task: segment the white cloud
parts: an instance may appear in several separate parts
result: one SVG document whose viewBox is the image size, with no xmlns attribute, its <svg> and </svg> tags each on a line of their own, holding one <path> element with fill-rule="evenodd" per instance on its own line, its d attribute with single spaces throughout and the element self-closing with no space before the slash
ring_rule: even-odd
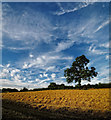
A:
<svg viewBox="0 0 111 120">
<path fill-rule="evenodd" d="M 101 31 L 97 32 L 99 33 L 94 33 L 95 29 L 97 29 L 97 25 L 101 23 L 103 25 L 102 28 L 107 24 L 109 23 L 107 22 L 103 22 L 106 21 L 106 18 L 98 19 L 97 15 L 96 17 L 95 15 L 94 17 L 85 21 L 81 20 L 80 19 L 80 24 L 75 25 L 74 23 L 71 23 L 67 26 L 68 27 L 63 29 L 68 29 L 68 36 L 67 36 L 69 39 L 69 41 L 72 41 L 72 45 L 74 45 L 74 43 L 77 44 L 83 43 L 88 44 L 92 44 L 90 43 L 97 44 L 98 44 L 98 47 L 101 43 L 102 45 L 103 39 L 105 39 L 104 42 L 106 43 L 104 47 L 108 47 L 108 43 L 105 41 L 109 41 L 108 34 L 103 36 L 102 34 L 101 36 Z M 62 46 L 61 44 L 61 49 L 64 48 L 66 47 L 62 47 L 63 45 Z M 98 43 L 99 41 L 99 45 Z M 67 49 L 67 47 L 65 48 Z M 73 29 L 74 28 L 76 29 Z M 70 46 L 69 47 L 70 49 Z"/>
<path fill-rule="evenodd" d="M 24 76 L 23 80 L 25 81 L 26 79 Z"/>
<path fill-rule="evenodd" d="M 109 75 L 109 66 L 107 65 L 105 66 L 103 66 L 101 67 L 98 75 L 101 77 L 108 77 Z"/>
<path fill-rule="evenodd" d="M 10 65 L 11 64 L 7 64 L 6 67 L 8 68 Z"/>
<path fill-rule="evenodd" d="M 50 66 L 46 68 L 46 71 L 50 71 L 55 69 L 55 66 Z"/>
<path fill-rule="evenodd" d="M 4 67 L 1 63 L 0 66 L 0 67 Z"/>
<path fill-rule="evenodd" d="M 25 61 L 22 67 L 24 69 L 28 68 L 28 65 Z"/>
<path fill-rule="evenodd" d="M 0 78 L 2 79 L 4 82 L 3 82 L 6 85 L 6 84 L 9 85 L 7 84 L 7 81 L 9 81 L 9 84 L 12 83 L 10 80 L 12 80 L 13 81 L 13 84 L 12 85 L 15 85 L 19 83 L 23 83 L 21 82 L 21 79 L 23 79 L 23 76 L 21 76 L 21 71 L 19 69 L 16 69 L 16 68 L 11 68 L 9 64 L 4 66 L 3 69 L 1 70 Z M 8 79 L 10 79 L 8 80 Z M 5 81 L 4 80 L 5 80 Z"/>
<path fill-rule="evenodd" d="M 108 83 L 109 81 L 109 68 L 106 67 L 108 66 L 103 66 L 105 67 L 101 67 L 98 73 L 97 77 L 92 78 L 91 81 L 92 82 L 84 81 L 80 82 L 83 84 L 81 85 L 85 84 L 89 84 L 87 83 L 92 84 L 104 83 Z"/>
<path fill-rule="evenodd" d="M 97 19 L 99 18 L 94 17 L 94 18 L 89 19 L 85 21 L 80 20 L 80 24 L 75 25 L 74 23 L 70 23 L 67 27 L 67 28 L 64 29 L 68 29 L 68 34 L 67 36 L 71 44 L 74 45 L 75 42 L 75 44 L 86 43 L 86 44 L 93 43 L 97 43 L 98 41 L 97 35 L 95 36 L 93 32 L 94 32 L 94 30 L 96 27 L 98 23 L 98 22 L 102 21 Z M 74 28 L 76 29 L 73 29 Z"/>
<path fill-rule="evenodd" d="M 17 50 L 18 51 L 19 50 L 20 51 L 33 49 L 33 47 L 27 47 L 25 46 L 20 48 L 18 47 L 9 47 L 5 46 L 3 47 L 11 50 L 15 50 L 13 51 Z"/>
<path fill-rule="evenodd" d="M 45 81 L 45 83 L 51 80 L 48 78 L 46 79 L 42 80 L 38 83 L 40 84 L 44 83 Z"/>
<path fill-rule="evenodd" d="M 49 20 L 47 16 L 43 15 L 42 13 L 36 12 L 31 9 L 28 9 L 27 6 L 23 9 L 25 10 L 21 10 L 20 14 L 16 14 L 17 11 L 14 11 L 9 4 L 5 3 L 7 4 L 3 4 L 3 36 L 5 35 L 10 38 L 10 41 L 7 40 L 7 43 L 11 42 L 14 43 L 16 42 L 19 45 L 14 47 L 12 43 L 10 47 L 10 44 L 5 44 L 5 46 L 7 49 L 16 50 L 22 50 L 35 48 L 39 43 L 44 42 L 47 44 L 51 42 L 52 40 L 52 33 L 51 28 L 53 28 L 53 27 Z M 10 11 L 10 16 L 9 14 Z"/>
<path fill-rule="evenodd" d="M 91 61 L 93 62 L 89 62 L 87 65 L 87 67 L 91 67 L 91 65 L 95 62 Z"/>
<path fill-rule="evenodd" d="M 109 55 L 106 55 L 106 60 L 110 59 L 109 58 Z"/>
<path fill-rule="evenodd" d="M 100 55 L 108 53 L 108 52 L 101 50 L 96 49 L 96 47 L 92 44 L 89 48 L 89 52 L 93 53 L 94 54 Z"/>
<path fill-rule="evenodd" d="M 92 80 L 91 78 L 91 82 L 85 81 L 81 81 L 81 85 L 88 84 L 97 84 L 101 82 L 101 80 L 97 78 L 93 78 Z"/>
<path fill-rule="evenodd" d="M 19 81 L 21 78 L 22 77 L 18 74 L 14 76 L 14 80 Z"/>
<path fill-rule="evenodd" d="M 30 88 L 38 87 L 38 88 L 42 87 L 46 87 L 46 84 L 48 87 L 48 83 L 45 83 L 51 80 L 48 78 L 48 74 L 44 73 L 43 76 L 43 77 L 47 77 L 46 79 L 42 80 L 41 80 L 37 78 L 34 80 L 38 83 L 36 86 L 33 80 L 34 78 L 32 80 L 32 76 L 30 76 L 31 73 L 30 72 L 26 70 L 22 70 L 15 68 L 8 67 L 7 69 L 7 65 L 5 65 L 2 70 L 0 76 L 0 77 L 2 81 L 2 87 L 9 87 L 13 88 L 14 87 L 19 89 L 25 87 L 29 86 L 30 84 Z"/>
<path fill-rule="evenodd" d="M 41 80 L 37 78 L 35 80 L 39 86 L 39 89 L 42 84 L 47 82 L 50 81 L 50 78 L 46 78 L 43 80 Z M 42 87 L 43 87 L 43 86 L 42 85 Z"/>
<path fill-rule="evenodd" d="M 109 55 L 106 55 L 106 59 L 109 60 L 110 59 L 111 61 L 111 55 L 107 54 Z"/>
<path fill-rule="evenodd" d="M 55 79 L 56 75 L 57 74 L 53 73 L 51 75 L 52 79 Z"/>
<path fill-rule="evenodd" d="M 35 80 L 35 81 L 39 82 L 40 81 L 37 77 Z"/>
<path fill-rule="evenodd" d="M 66 65 L 68 66 L 63 67 L 62 70 L 64 70 L 71 67 L 72 66 Z"/>
<path fill-rule="evenodd" d="M 53 14 L 60 16 L 61 15 L 65 15 L 63 14 L 74 12 L 86 7 L 89 5 L 94 4 L 90 2 L 82 2 L 84 3 L 79 3 L 79 5 L 71 9 L 67 9 L 63 8 L 61 3 L 57 3 L 60 8 L 60 11 Z"/>
<path fill-rule="evenodd" d="M 4 78 L 5 77 L 6 78 L 9 74 L 9 70 L 5 68 L 3 68 L 0 75 L 0 78 Z"/>
<path fill-rule="evenodd" d="M 62 42 L 58 43 L 57 47 L 56 48 L 56 52 L 59 52 L 67 49 L 73 46 L 73 45 L 75 41 L 71 40 L 69 40 Z"/>
<path fill-rule="evenodd" d="M 73 59 L 73 57 L 72 56 L 68 56 L 66 57 L 62 55 L 60 55 L 57 53 L 50 52 L 52 53 L 48 53 L 41 55 L 39 55 L 35 60 L 35 58 L 29 61 L 25 62 L 24 63 L 22 67 L 23 69 L 27 69 L 33 67 L 43 69 L 47 71 L 50 71 L 55 69 L 55 68 L 54 64 L 57 63 L 58 60 L 62 61 L 63 60 L 69 61 Z"/>
<path fill-rule="evenodd" d="M 59 77 L 62 79 L 67 79 L 64 77 Z"/>
<path fill-rule="evenodd" d="M 10 81 L 9 79 L 0 79 L 2 82 L 2 87 L 5 88 L 16 88 L 20 90 L 20 89 L 24 87 L 28 87 L 28 83 L 25 83 L 20 80 L 15 81 L 17 80 Z M 29 84 L 31 85 L 29 86 L 33 88 L 34 85 L 33 84 Z"/>
<path fill-rule="evenodd" d="M 13 70 L 12 70 L 10 74 L 12 78 L 16 73 L 20 72 L 20 70 L 19 69 L 15 69 Z"/>
<path fill-rule="evenodd" d="M 33 54 L 29 54 L 29 57 L 32 58 L 35 56 Z"/>
<path fill-rule="evenodd" d="M 28 81 L 28 83 L 33 83 L 33 81 Z"/>
<path fill-rule="evenodd" d="M 100 43 L 100 47 L 110 48 L 109 47 L 109 42 L 101 44 Z"/>
<path fill-rule="evenodd" d="M 36 13 L 31 10 L 32 11 L 23 11 L 23 15 L 22 13 L 21 16 L 14 16 L 16 11 L 14 12 L 12 8 L 9 5 L 9 9 L 4 13 L 6 18 L 3 24 L 3 32 L 5 35 L 7 34 L 11 41 L 7 41 L 7 43 L 10 42 L 12 43 L 12 46 L 7 45 L 3 46 L 11 50 L 27 50 L 27 49 L 31 50 L 37 48 L 37 44 L 38 46 L 42 41 L 46 44 L 48 44 L 57 38 L 63 38 L 62 43 L 61 40 L 58 44 L 56 41 L 56 45 L 53 41 L 54 45 L 54 49 L 49 53 L 47 52 L 40 55 L 36 56 L 32 54 L 33 52 L 29 54 L 30 59 L 29 57 L 24 63 L 21 59 L 23 65 L 22 66 L 23 70 L 19 72 L 20 73 L 14 72 L 16 68 L 11 68 L 10 70 L 10 65 L 8 65 L 8 67 L 2 74 L 8 78 L 9 77 L 15 78 L 15 80 L 13 79 L 14 83 L 9 82 L 13 85 L 15 84 L 19 84 L 14 81 L 17 80 L 22 84 L 22 80 L 27 80 L 26 82 L 34 79 L 39 84 L 34 86 L 39 87 L 47 86 L 48 83 L 44 83 L 49 80 L 47 72 L 53 73 L 51 75 L 52 79 L 55 79 L 56 75 L 57 74 L 53 75 L 54 72 L 59 72 L 64 71 L 62 70 L 68 68 L 71 66 L 67 67 L 73 59 L 73 57 L 71 56 L 67 56 L 62 53 L 63 50 L 66 50 L 73 46 L 76 41 L 76 45 L 80 43 L 93 44 L 91 43 L 96 44 L 89 47 L 89 51 L 88 52 L 99 55 L 105 55 L 107 60 L 108 59 L 108 55 L 106 54 L 107 52 L 99 48 L 101 47 L 108 48 L 108 45 L 106 35 L 105 38 L 105 44 L 101 44 L 103 43 L 102 39 L 98 39 L 98 36 L 100 38 L 104 37 L 100 34 L 102 33 L 98 34 L 100 29 L 101 29 L 109 23 L 105 22 L 102 22 L 106 20 L 100 19 L 99 19 L 95 16 L 85 20 L 83 19 L 82 18 L 76 26 L 74 20 L 71 21 L 73 22 L 66 25 L 59 24 L 55 27 L 51 24 L 49 19 L 45 16 L 40 13 Z M 63 14 L 73 12 L 82 8 L 86 7 L 91 4 L 89 3 L 82 3 L 80 6 L 73 8 L 68 9 L 60 3 L 60 9 L 61 11 L 57 13 L 59 14 Z M 41 75 L 37 78 L 39 78 L 43 79 L 43 76 L 47 78 L 43 80 L 33 78 L 33 75 L 37 74 Z M 58 30 L 59 28 L 60 32 L 57 34 L 52 32 Z M 16 42 L 18 46 L 13 46 L 13 42 Z M 10 11 L 10 13 L 15 13 L 10 15 L 7 15 L 8 11 Z M 62 65 L 67 66 L 62 69 L 60 68 Z M 65 40 L 64 34 L 69 40 Z M 31 73 L 27 72 L 29 71 L 34 71 Z M 99 27 L 96 25 L 100 24 L 101 23 Z M 94 33 L 95 30 L 98 33 Z M 52 36 L 54 36 L 54 39 L 52 39 Z M 65 77 L 61 77 L 62 80 Z M 60 83 L 60 80 L 56 82 Z M 27 83 L 23 85 L 27 85 L 29 83 Z M 33 85 L 32 84 L 30 83 L 32 87 Z M 36 23 L 38 23 L 37 25 L 36 27 Z M 62 83 L 64 83 L 64 81 L 61 82 Z M 21 20 L 18 22 L 16 21 Z M 66 62 L 61 62 L 64 61 Z"/>
<path fill-rule="evenodd" d="M 48 77 L 48 74 L 44 73 L 43 75 L 44 77 Z"/>
<path fill-rule="evenodd" d="M 104 22 L 94 31 L 94 33 L 99 31 L 101 29 L 108 24 L 109 24 L 109 20 L 108 20 Z"/>
<path fill-rule="evenodd" d="M 68 57 L 64 57 L 60 59 L 66 60 L 70 60 L 74 59 L 74 58 L 70 56 L 66 56 Z"/>
<path fill-rule="evenodd" d="M 41 79 L 43 76 L 41 73 L 40 75 Z"/>
</svg>

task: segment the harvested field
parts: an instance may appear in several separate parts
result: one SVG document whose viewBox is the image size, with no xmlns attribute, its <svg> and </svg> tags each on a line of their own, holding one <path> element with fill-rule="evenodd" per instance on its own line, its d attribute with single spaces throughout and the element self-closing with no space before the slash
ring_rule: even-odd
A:
<svg viewBox="0 0 111 120">
<path fill-rule="evenodd" d="M 55 111 L 59 113 L 65 113 L 70 114 L 71 112 L 71 116 L 73 114 L 79 113 L 81 117 L 80 111 L 84 111 L 84 113 L 86 112 L 89 114 L 99 116 L 96 114 L 101 112 L 104 117 L 108 119 L 109 119 L 109 111 L 110 113 L 111 111 L 109 105 L 110 107 L 109 90 L 111 89 L 91 89 L 89 90 L 51 90 L 43 91 L 27 92 L 23 92 L 7 93 L 3 93 L 2 96 L 3 101 L 9 100 L 17 103 L 16 105 L 18 105 L 21 103 L 25 103 L 21 105 L 23 106 L 21 107 L 27 108 L 27 106 L 29 106 L 34 109 L 38 111 L 45 111 L 50 112 Z M 106 114 L 107 112 L 108 114 Z"/>
<path fill-rule="evenodd" d="M 97 110 L 103 110 L 101 111 L 109 110 L 109 101 L 110 103 L 109 94 L 109 89 L 94 89 L 90 90 L 51 90 L 43 91 L 29 92 L 25 92 L 7 93 L 3 93 L 2 95 L 3 99 L 7 99 L 12 100 L 18 102 L 23 102 L 29 104 L 33 107 L 37 107 L 42 109 L 44 106 L 47 110 L 49 108 L 47 107 L 52 107 L 56 109 L 58 108 L 65 107 L 73 109 L 74 108 L 86 109 Z"/>
</svg>

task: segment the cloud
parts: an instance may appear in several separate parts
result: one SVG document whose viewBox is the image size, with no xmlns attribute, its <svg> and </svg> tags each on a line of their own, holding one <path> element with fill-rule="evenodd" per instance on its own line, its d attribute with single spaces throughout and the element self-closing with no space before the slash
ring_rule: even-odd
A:
<svg viewBox="0 0 111 120">
<path fill-rule="evenodd" d="M 104 22 L 94 31 L 94 33 L 99 31 L 100 30 L 105 26 L 108 24 L 109 24 L 109 20 L 108 20 Z"/>
<path fill-rule="evenodd" d="M 7 64 L 6 67 L 8 68 L 10 65 L 11 64 Z"/>
<path fill-rule="evenodd" d="M 56 25 L 52 24 L 50 20 L 47 16 L 40 12 L 36 12 L 31 9 L 30 9 L 27 7 L 18 14 L 15 14 L 16 11 L 13 10 L 10 5 L 6 3 L 7 4 L 3 4 L 3 12 L 4 14 L 3 19 L 4 17 L 3 30 L 4 36 L 8 36 L 10 39 L 12 43 L 18 43 L 18 46 L 7 44 L 9 41 L 3 43 L 5 48 L 15 51 L 16 50 L 25 50 L 36 49 L 38 45 L 42 42 L 49 44 L 53 41 L 53 44 L 56 39 L 61 37 L 65 36 L 69 39 L 58 43 L 57 41 L 57 46 L 55 47 L 55 51 L 58 52 L 60 52 L 67 49 L 71 47 L 76 43 L 74 42 L 78 43 L 85 42 L 85 43 L 97 41 L 98 40 L 93 40 L 95 39 L 93 33 L 92 35 L 92 31 L 94 34 L 94 28 L 96 29 L 97 24 L 101 22 L 102 25 L 104 27 L 107 22 L 102 23 L 102 20 L 98 20 L 96 16 L 93 17 L 93 20 L 92 18 L 84 21 L 85 20 L 79 20 L 80 24 L 78 25 L 74 25 L 74 22 L 72 22 L 66 26 L 61 26 L 60 24 Z M 62 3 L 57 3 L 60 8 L 60 10 L 66 12 L 66 13 L 71 12 L 75 9 L 79 10 L 80 9 L 88 6 L 89 5 L 94 4 L 92 3 L 82 2 L 84 3 L 80 3 L 76 4 L 76 7 L 69 9 L 70 7 L 66 9 L 66 8 L 62 6 Z M 56 27 L 56 29 L 60 30 L 59 34 L 56 33 L 58 32 L 54 32 L 54 28 Z M 11 14 L 9 17 L 8 12 L 12 13 Z M 12 22 L 14 23 L 12 24 L 14 25 L 10 26 Z M 10 31 L 10 28 L 14 28 L 12 29 Z M 79 38 L 82 37 L 82 40 Z M 35 19 L 30 19 L 33 18 Z M 5 18 L 6 16 L 6 20 Z M 19 20 L 19 24 L 18 22 Z M 90 29 L 89 27 L 90 25 Z M 61 31 L 61 35 L 60 33 Z M 85 41 L 84 39 L 85 37 Z M 90 41 L 89 39 L 90 37 Z"/>
<path fill-rule="evenodd" d="M 90 81 L 92 82 L 84 81 L 86 80 L 82 81 L 81 80 L 81 85 L 88 84 L 97 84 L 101 82 L 101 80 L 96 77 L 97 78 L 94 78 Z"/>
<path fill-rule="evenodd" d="M 28 67 L 28 65 L 25 61 L 22 67 L 23 69 L 27 69 Z"/>
<path fill-rule="evenodd" d="M 9 81 L 13 81 L 13 86 L 18 86 L 16 87 L 28 86 L 29 82 L 30 84 L 30 88 L 31 86 L 34 87 L 39 87 L 41 86 L 42 88 L 44 83 L 44 86 L 48 85 L 50 81 L 56 80 L 55 79 L 56 77 L 60 77 L 61 75 L 62 68 L 61 67 L 62 64 L 60 63 L 62 62 L 64 66 L 68 64 L 66 63 L 70 63 L 70 61 L 74 58 L 70 56 L 66 57 L 65 56 L 61 54 L 61 55 L 57 53 L 58 54 L 48 53 L 47 54 L 43 54 L 36 57 L 29 59 L 31 60 L 26 60 L 23 64 L 22 68 L 17 68 L 11 67 L 12 65 L 9 66 L 8 64 L 5 66 L 3 66 L 5 70 L 4 69 L 3 74 L 5 74 L 3 79 L 9 79 Z M 10 86 L 10 84 L 7 84 L 5 81 L 4 85 L 6 86 L 6 84 Z M 37 82 L 37 86 L 33 85 L 35 84 L 35 82 Z M 55 75 L 58 73 L 59 76 Z M 20 85 L 20 84 L 17 83 L 21 83 L 21 84 L 21 86 Z M 22 83 L 24 83 L 26 84 L 22 84 Z M 63 62 L 64 60 L 64 64 Z M 33 82 L 31 82 L 32 80 Z M 12 82 L 8 82 L 10 83 Z M 56 73 L 53 73 L 54 72 Z"/>
<path fill-rule="evenodd" d="M 60 11 L 53 14 L 60 16 L 61 15 L 65 15 L 63 14 L 74 12 L 86 7 L 94 3 L 88 2 L 82 2 L 84 3 L 79 3 L 78 6 L 75 7 L 71 9 L 69 8 L 70 9 L 66 9 L 62 7 L 62 3 L 57 3 L 58 7 L 59 5 Z"/>
<path fill-rule="evenodd" d="M 28 83 L 33 83 L 35 81 L 28 81 Z"/>
<path fill-rule="evenodd" d="M 98 73 L 98 76 L 96 77 L 91 79 L 91 82 L 85 81 L 80 82 L 83 84 L 81 85 L 86 84 L 93 84 L 104 83 L 108 83 L 109 81 L 109 68 L 106 66 L 102 67 L 101 67 Z"/>
<path fill-rule="evenodd" d="M 20 72 L 20 70 L 19 69 L 15 69 L 10 71 L 12 72 L 10 74 L 12 78 L 16 73 Z"/>
<path fill-rule="evenodd" d="M 26 81 L 26 78 L 24 76 L 23 80 Z"/>
<path fill-rule="evenodd" d="M 100 43 L 100 47 L 110 48 L 109 47 L 109 42 L 101 44 Z"/>
<path fill-rule="evenodd" d="M 3 48 L 7 49 L 12 52 L 18 51 L 18 53 L 23 53 L 20 55 L 24 55 L 25 51 L 27 51 L 27 57 L 23 58 L 16 62 L 15 68 L 8 64 L 4 66 L 1 66 L 3 69 L 2 73 L 4 77 L 3 79 L 9 79 L 9 85 L 7 80 L 3 85 L 16 86 L 28 86 L 30 83 L 30 87 L 47 87 L 47 86 L 51 80 L 57 83 L 63 83 L 67 84 L 63 75 L 64 69 L 69 68 L 74 58 L 75 53 L 71 53 L 71 51 L 69 56 L 67 51 L 72 47 L 76 50 L 77 47 L 80 51 L 79 53 L 78 49 L 76 54 L 80 54 L 86 49 L 88 57 L 93 55 L 94 58 L 90 58 L 95 60 L 95 56 L 98 55 L 99 61 L 95 62 L 96 66 L 100 65 L 101 61 L 102 56 L 107 59 L 109 58 L 107 50 L 108 46 L 109 36 L 107 32 L 103 34 L 104 33 L 100 30 L 108 24 L 107 19 L 107 15 L 103 16 L 104 17 L 99 17 L 100 13 L 96 11 L 89 13 L 85 19 L 86 13 L 79 10 L 88 6 L 92 4 L 88 3 L 73 3 L 75 4 L 70 3 L 65 6 L 65 3 L 57 3 L 60 9 L 56 14 L 57 15 L 47 14 L 45 16 L 45 12 L 40 12 L 39 9 L 36 13 L 33 9 L 28 8 L 28 6 L 24 6 L 20 11 L 14 9 L 10 4 L 4 3 L 3 6 Z M 82 16 L 79 16 L 80 19 L 77 18 L 77 16 L 73 16 L 76 14 L 66 14 L 68 13 L 72 13 L 76 11 L 82 12 Z M 72 15 L 73 19 L 65 19 L 65 14 Z M 100 75 L 98 78 L 94 79 L 94 82 L 101 81 Z M 92 63 L 87 66 L 92 66 L 93 62 Z M 105 80 L 106 75 L 103 79 Z M 51 49 L 48 51 L 49 47 Z M 102 71 L 101 74 L 103 76 Z"/>
<path fill-rule="evenodd" d="M 68 68 L 70 68 L 70 66 L 68 65 L 62 68 L 62 70 L 64 70 Z"/>
<path fill-rule="evenodd" d="M 68 57 L 63 57 L 60 59 L 66 60 L 70 60 L 75 59 L 71 56 L 66 56 Z"/>
<path fill-rule="evenodd" d="M 46 83 L 51 80 L 49 79 L 51 78 L 47 78 L 45 79 L 40 81 L 39 84 Z"/>
<path fill-rule="evenodd" d="M 44 77 L 48 77 L 48 74 L 44 73 L 43 75 Z"/>
<path fill-rule="evenodd" d="M 46 83 L 49 79 L 48 78 L 43 80 L 41 80 L 37 78 L 35 80 L 38 84 L 36 86 L 34 80 L 35 76 L 36 78 L 35 74 L 35 72 L 33 77 L 30 72 L 30 75 L 28 72 L 30 71 L 25 70 L 21 70 L 16 68 L 12 68 L 11 66 L 9 67 L 5 67 L 8 65 L 4 66 L 0 74 L 0 78 L 2 81 L 2 86 L 5 87 L 18 88 L 18 89 L 29 86 L 30 83 L 30 88 L 39 87 L 41 86 L 42 88 L 42 85 L 39 85 L 45 82 L 46 79 Z M 44 73 L 44 76 L 47 77 L 47 74 Z"/>
<path fill-rule="evenodd" d="M 8 64 L 4 66 L 3 67 L 1 71 L 0 78 L 2 79 L 6 79 L 17 80 L 21 79 L 20 75 L 18 74 L 22 72 L 18 69 L 9 67 L 11 66 L 10 65 L 10 64 Z"/>
<path fill-rule="evenodd" d="M 0 66 L 0 67 L 4 67 L 1 63 Z"/>
<path fill-rule="evenodd" d="M 0 76 L 0 78 L 6 78 L 9 73 L 9 70 L 5 68 L 3 69 L 2 70 Z"/>
<path fill-rule="evenodd" d="M 106 60 L 110 59 L 109 58 L 109 55 L 106 55 Z"/>
<path fill-rule="evenodd" d="M 5 88 L 16 88 L 20 90 L 20 89 L 24 87 L 28 87 L 30 85 L 29 89 L 30 87 L 30 89 L 33 88 L 34 88 L 34 84 L 30 83 L 26 83 L 19 80 L 15 81 L 17 80 L 13 81 L 8 80 L 10 79 L 0 79 L 2 82 L 2 87 Z M 35 86 L 37 86 L 36 84 Z M 39 86 L 38 85 L 38 87 L 39 87 Z"/>
<path fill-rule="evenodd" d="M 74 41 L 72 40 L 68 40 L 63 42 L 58 43 L 57 47 L 56 48 L 56 52 L 59 52 L 67 49 L 71 47 L 72 45 L 73 47 Z"/>
<path fill-rule="evenodd" d="M 41 79 L 43 76 L 41 73 L 40 75 Z"/>
<path fill-rule="evenodd" d="M 42 85 L 44 83 L 48 82 L 52 79 L 48 78 L 44 78 L 43 80 L 36 78 L 35 81 L 36 81 L 38 85 Z M 47 84 L 48 84 L 49 83 L 47 83 Z M 43 87 L 44 86 L 42 86 L 42 87 Z"/>
<path fill-rule="evenodd" d="M 34 78 L 33 78 L 30 73 L 28 76 L 27 72 L 27 69 L 26 71 L 20 70 L 16 68 L 12 68 L 8 67 L 9 68 L 4 68 L 3 71 L 7 77 L 3 79 L 2 78 L 3 84 L 3 86 L 13 87 L 15 86 L 17 88 L 28 87 L 26 86 L 30 85 L 30 88 L 41 87 L 46 87 L 50 84 L 48 83 L 53 80 L 53 82 L 56 82 L 57 84 L 61 84 L 63 83 L 67 85 L 73 85 L 73 83 L 69 84 L 66 83 L 65 77 L 63 77 L 63 74 L 59 75 L 59 77 L 57 77 L 56 73 L 51 72 L 53 73 L 49 75 L 51 77 L 49 78 L 47 73 L 43 72 L 41 73 L 43 74 L 39 74 L 40 78 L 36 76 L 35 78 L 36 78 L 34 82 Z M 98 77 L 94 78 L 91 82 L 88 83 L 92 84 L 95 84 L 100 82 L 102 83 L 103 81 L 103 83 L 108 81 L 108 66 L 105 66 L 100 68 Z M 85 80 L 84 82 L 81 83 L 83 84 L 88 84 L 87 80 L 86 82 Z M 11 76 L 11 80 L 12 79 L 11 81 L 7 79 L 10 78 L 9 76 Z M 36 71 L 34 74 L 35 76 Z M 12 77 L 11 74 L 12 74 L 13 74 Z M 31 77 L 30 79 L 28 78 Z M 27 76 L 25 76 L 26 74 Z M 44 78 L 45 77 L 47 78 Z M 35 83 L 36 82 L 38 83 Z"/>
<path fill-rule="evenodd" d="M 5 36 L 9 38 L 7 40 L 3 42 L 4 47 L 11 50 L 22 50 L 35 48 L 39 43 L 44 42 L 47 44 L 51 42 L 52 40 L 52 33 L 51 28 L 53 27 L 47 16 L 39 12 L 35 12 L 35 11 L 27 7 L 27 6 L 23 9 L 21 9 L 17 15 L 17 11 L 18 13 L 17 8 L 15 11 L 9 4 L 5 3 L 3 5 L 3 30 L 2 28 L 3 34 L 3 40 Z M 14 45 L 17 44 L 17 46 Z M 9 43 L 11 42 L 12 44 Z M 9 40 L 10 38 L 10 42 Z"/>
<path fill-rule="evenodd" d="M 106 23 L 108 24 L 108 22 L 103 22 L 108 20 L 106 20 L 107 16 L 106 18 L 99 19 L 99 17 L 95 15 L 92 19 L 92 17 L 88 19 L 85 20 L 81 18 L 80 20 L 79 18 L 79 24 L 75 25 L 77 24 L 73 24 L 76 22 L 73 22 L 69 24 L 68 24 L 67 28 L 63 28 L 66 29 L 68 29 L 68 33 L 67 38 L 68 36 L 69 41 L 72 41 L 72 45 L 74 45 L 74 43 L 79 44 L 83 43 L 88 44 L 92 44 L 90 43 L 97 44 L 98 41 L 100 45 L 101 44 L 102 44 L 104 40 L 104 42 L 109 41 L 109 40 L 108 36 L 109 37 L 108 33 L 104 34 L 104 37 L 103 35 L 101 31 L 100 31 L 96 33 L 93 31 L 96 31 L 98 24 L 102 23 L 101 24 L 103 25 L 101 29 L 105 27 Z M 107 28 L 106 30 L 108 30 Z"/>
<path fill-rule="evenodd" d="M 34 80 L 37 81 L 37 82 L 41 80 L 37 78 Z"/>
<path fill-rule="evenodd" d="M 108 52 L 101 50 L 96 49 L 96 47 L 92 44 L 89 48 L 89 52 L 90 52 L 94 54 L 101 55 L 108 53 Z"/>
<path fill-rule="evenodd" d="M 32 58 L 35 56 L 33 54 L 29 54 L 29 57 Z"/>
<path fill-rule="evenodd" d="M 46 68 L 46 71 L 51 71 L 55 69 L 55 66 L 50 66 Z"/>
<path fill-rule="evenodd" d="M 99 77 L 108 77 L 109 75 L 109 65 L 105 65 L 101 67 L 99 73 Z"/>
<path fill-rule="evenodd" d="M 107 54 L 109 55 L 106 55 L 106 60 L 109 60 L 111 57 L 111 55 Z"/>
<path fill-rule="evenodd" d="M 62 79 L 67 79 L 64 77 L 59 77 Z"/>
<path fill-rule="evenodd" d="M 52 73 L 51 76 L 53 80 L 55 79 L 56 75 L 55 73 Z"/>
<path fill-rule="evenodd" d="M 18 47 L 8 47 L 4 45 L 3 44 L 3 48 L 4 48 L 14 51 L 21 51 L 35 49 L 30 47 L 25 47 L 25 46 L 20 48 Z"/>
<path fill-rule="evenodd" d="M 20 78 L 21 80 L 21 76 L 18 74 L 14 76 L 14 79 L 17 81 L 21 81 Z"/>
<path fill-rule="evenodd" d="M 45 69 L 46 71 L 50 70 L 50 71 L 54 69 L 56 67 L 52 65 L 56 63 L 57 65 L 58 63 L 56 62 L 60 61 L 64 61 L 62 60 L 69 61 L 70 61 L 74 58 L 71 56 L 66 57 L 62 55 L 60 55 L 57 53 L 54 54 L 52 51 L 52 53 L 48 53 L 41 55 L 40 55 L 35 59 L 31 60 L 27 62 L 24 62 L 23 66 L 22 67 L 23 69 L 27 69 L 33 67 Z"/>
</svg>

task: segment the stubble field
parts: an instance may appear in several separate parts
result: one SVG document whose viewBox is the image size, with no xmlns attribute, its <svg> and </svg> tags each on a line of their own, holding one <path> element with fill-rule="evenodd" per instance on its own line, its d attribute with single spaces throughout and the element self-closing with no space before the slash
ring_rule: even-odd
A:
<svg viewBox="0 0 111 120">
<path fill-rule="evenodd" d="M 27 92 L 23 92 L 7 93 L 3 93 L 2 96 L 2 100 L 9 100 L 18 103 L 24 103 L 25 105 L 29 105 L 36 110 L 41 111 L 58 111 L 63 113 L 67 111 L 67 112 L 71 113 L 71 112 L 76 110 L 77 111 L 88 111 L 92 114 L 96 111 L 102 112 L 103 113 L 107 112 L 111 112 L 110 107 L 110 89 L 92 89 L 88 90 L 52 90 Z M 107 117 L 107 115 L 105 114 L 106 116 L 104 117 Z"/>
</svg>

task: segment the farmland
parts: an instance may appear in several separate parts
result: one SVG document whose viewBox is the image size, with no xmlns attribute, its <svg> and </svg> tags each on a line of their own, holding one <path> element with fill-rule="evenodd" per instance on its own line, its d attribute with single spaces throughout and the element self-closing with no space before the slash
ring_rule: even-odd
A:
<svg viewBox="0 0 111 120">
<path fill-rule="evenodd" d="M 104 113 L 108 112 L 109 113 L 111 111 L 109 105 L 110 107 L 110 102 L 111 102 L 109 97 L 110 92 L 108 91 L 111 89 L 92 89 L 88 90 L 47 90 L 43 91 L 27 92 L 22 92 L 6 93 L 2 93 L 2 97 L 3 101 L 4 101 L 8 100 L 12 102 L 12 101 L 17 103 L 21 103 L 25 104 L 24 106 L 28 105 L 32 108 L 38 111 L 51 111 L 49 112 L 55 111 L 61 113 L 61 112 L 64 113 L 67 111 L 67 113 L 73 113 L 74 115 L 74 111 L 81 113 L 79 111 L 89 112 L 92 114 L 97 114 L 98 111 L 103 113 L 102 114 L 108 119 L 109 118 L 107 118 L 109 114 L 103 114 Z M 4 102 L 3 103 L 4 105 Z"/>
</svg>

